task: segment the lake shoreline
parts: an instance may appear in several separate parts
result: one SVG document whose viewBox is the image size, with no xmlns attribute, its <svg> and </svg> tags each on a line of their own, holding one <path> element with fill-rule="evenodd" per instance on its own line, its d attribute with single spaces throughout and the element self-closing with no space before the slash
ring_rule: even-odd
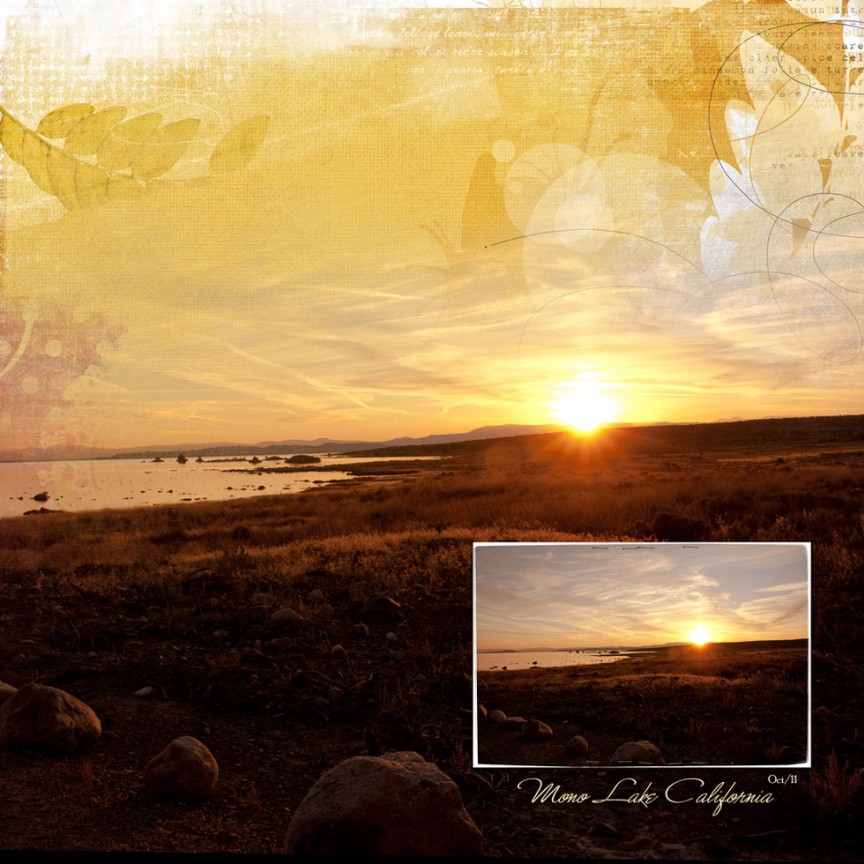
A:
<svg viewBox="0 0 864 864">
<path fill-rule="evenodd" d="M 17 493 L 0 499 L 0 519 L 55 513 L 77 513 L 108 509 L 150 509 L 157 506 L 246 499 L 266 495 L 294 494 L 335 483 L 406 478 L 427 470 L 440 460 L 428 457 L 424 459 L 390 458 L 371 459 L 337 456 L 328 464 L 270 466 L 247 461 L 246 467 L 226 467 L 239 463 L 219 460 L 179 463 L 175 460 L 156 463 L 151 460 L 83 460 L 40 463 L 5 463 L 0 466 L 0 487 Z"/>
</svg>

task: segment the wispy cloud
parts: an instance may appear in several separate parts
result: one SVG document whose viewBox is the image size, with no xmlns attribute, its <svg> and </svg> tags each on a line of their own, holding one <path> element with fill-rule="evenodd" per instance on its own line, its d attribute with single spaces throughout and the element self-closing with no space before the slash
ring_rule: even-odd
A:
<svg viewBox="0 0 864 864">
<path fill-rule="evenodd" d="M 806 574 L 806 556 L 801 545 L 702 545 L 694 549 L 668 544 L 637 550 L 614 546 L 600 550 L 587 545 L 526 545 L 478 547 L 477 554 L 477 608 L 478 638 L 482 644 L 506 647 L 503 639 L 522 646 L 545 644 L 551 634 L 560 633 L 570 644 L 635 643 L 685 640 L 688 628 L 702 622 L 720 639 L 731 641 L 753 638 L 790 638 L 806 635 L 807 579 L 782 586 L 763 584 L 778 569 Z"/>
</svg>

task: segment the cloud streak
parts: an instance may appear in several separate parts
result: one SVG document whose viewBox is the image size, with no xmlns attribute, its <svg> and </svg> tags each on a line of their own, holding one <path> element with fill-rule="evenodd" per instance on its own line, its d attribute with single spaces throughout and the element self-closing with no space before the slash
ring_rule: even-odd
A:
<svg viewBox="0 0 864 864">
<path fill-rule="evenodd" d="M 476 553 L 478 647 L 546 647 L 552 635 L 575 647 L 595 647 L 599 644 L 640 644 L 686 640 L 689 630 L 700 622 L 709 628 L 715 641 L 804 637 L 807 633 L 807 559 L 805 547 L 799 544 L 702 544 L 695 548 L 665 544 L 636 550 L 618 545 L 599 550 L 587 544 L 521 544 L 478 546 Z M 794 572 L 806 578 L 788 581 Z"/>
</svg>

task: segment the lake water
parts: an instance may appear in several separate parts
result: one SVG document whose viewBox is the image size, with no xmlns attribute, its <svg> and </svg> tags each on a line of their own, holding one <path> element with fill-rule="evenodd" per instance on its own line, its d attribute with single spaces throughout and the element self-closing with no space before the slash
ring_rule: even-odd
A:
<svg viewBox="0 0 864 864">
<path fill-rule="evenodd" d="M 384 459 L 322 456 L 318 468 L 326 467 L 334 470 L 291 473 L 256 473 L 255 468 L 282 467 L 282 461 L 264 461 L 257 467 L 246 461 L 206 461 L 199 463 L 191 459 L 182 465 L 172 458 L 159 463 L 141 459 L 0 463 L 0 517 L 17 516 L 28 510 L 43 507 L 54 510 L 81 511 L 105 508 L 122 508 L 207 500 L 224 500 L 255 496 L 298 492 L 326 483 L 347 479 L 351 476 L 343 469 L 350 464 L 399 460 L 390 458 Z M 49 493 L 47 501 L 36 501 L 33 497 L 43 492 Z"/>
<path fill-rule="evenodd" d="M 508 670 L 529 668 L 533 666 L 544 667 L 556 667 L 574 665 L 591 665 L 616 662 L 628 658 L 631 654 L 644 653 L 644 651 L 614 654 L 598 651 L 572 651 L 533 652 L 529 651 L 478 653 L 477 658 L 477 671 L 501 670 L 506 666 Z"/>
</svg>

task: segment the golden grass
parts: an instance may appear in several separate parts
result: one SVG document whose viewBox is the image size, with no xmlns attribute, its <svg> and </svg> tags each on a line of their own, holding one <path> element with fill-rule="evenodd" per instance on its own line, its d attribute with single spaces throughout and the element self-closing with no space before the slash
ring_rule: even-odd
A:
<svg viewBox="0 0 864 864">
<path fill-rule="evenodd" d="M 0 521 L 0 580 L 25 581 L 59 575 L 92 581 L 151 577 L 155 573 L 182 575 L 202 567 L 234 572 L 242 579 L 288 579 L 312 567 L 329 566 L 384 585 L 415 577 L 425 569 L 460 568 L 469 582 L 471 541 L 539 541 L 652 539 L 722 541 L 813 541 L 815 631 L 830 648 L 862 638 L 857 609 L 864 576 L 864 538 L 860 505 L 862 454 L 814 455 L 779 462 L 722 460 L 701 454 L 615 456 L 601 453 L 593 462 L 567 454 L 551 457 L 528 451 L 520 462 L 455 459 L 397 483 L 324 487 L 300 494 L 148 508 L 12 518 Z"/>
<path fill-rule="evenodd" d="M 821 821 L 830 822 L 842 821 L 847 818 L 855 802 L 862 785 L 862 770 L 851 766 L 844 760 L 839 759 L 833 750 L 822 767 L 815 769 L 810 773 L 807 783 L 807 793 Z"/>
</svg>

